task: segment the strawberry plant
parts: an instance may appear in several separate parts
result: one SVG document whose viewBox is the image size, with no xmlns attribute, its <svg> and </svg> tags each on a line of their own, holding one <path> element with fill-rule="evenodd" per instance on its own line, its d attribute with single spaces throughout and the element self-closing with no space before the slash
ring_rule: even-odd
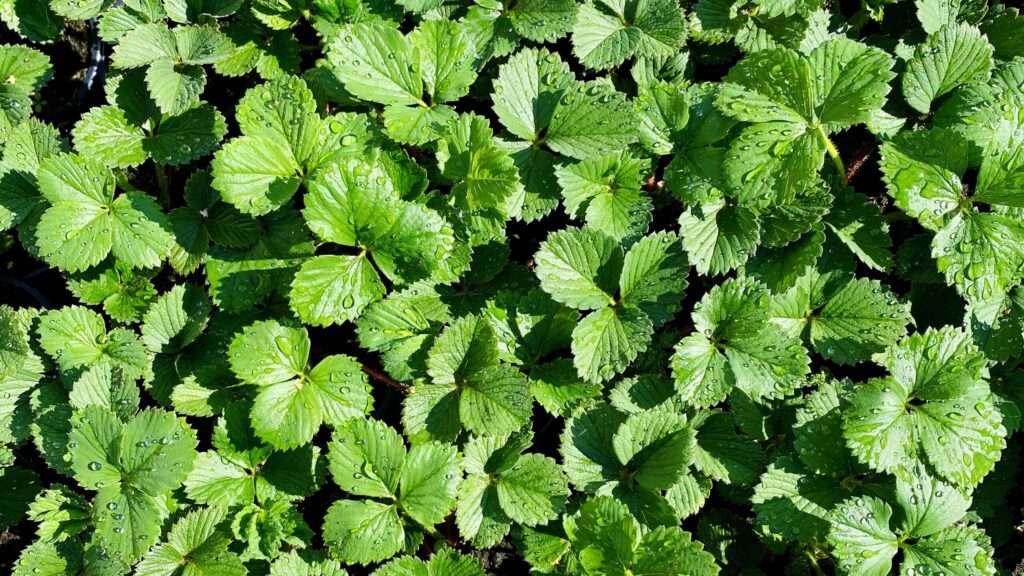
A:
<svg viewBox="0 0 1024 576">
<path fill-rule="evenodd" d="M 1024 498 L 1020 443 L 1024 400 L 1024 14 L 1008 0 L 0 0 L 0 490 L 0 571 L 18 576 L 96 575 L 607 576 L 822 575 L 993 576 L 1024 571 Z"/>
</svg>

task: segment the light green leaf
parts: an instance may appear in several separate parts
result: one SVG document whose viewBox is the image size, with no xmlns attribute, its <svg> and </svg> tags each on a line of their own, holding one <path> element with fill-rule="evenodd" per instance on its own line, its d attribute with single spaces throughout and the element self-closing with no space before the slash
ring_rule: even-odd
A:
<svg viewBox="0 0 1024 576">
<path fill-rule="evenodd" d="M 585 310 L 601 308 L 614 303 L 615 284 L 618 280 L 622 264 L 622 254 L 613 238 L 595 230 L 570 228 L 550 233 L 534 258 L 536 263 L 535 272 L 540 280 L 541 287 L 557 301 L 572 307 Z"/>
<path fill-rule="evenodd" d="M 687 34 L 682 11 L 676 3 L 668 0 L 655 0 L 651 1 L 635 0 L 603 2 L 599 1 L 586 3 L 579 7 L 572 35 L 574 53 L 588 68 L 599 69 L 613 68 L 634 55 L 648 57 L 670 55 L 678 52 Z"/>
<path fill-rule="evenodd" d="M 525 454 L 511 468 L 501 474 L 497 487 L 497 495 L 503 511 L 514 521 L 529 526 L 535 526 L 556 519 L 564 508 L 565 500 L 569 494 L 567 481 L 558 464 L 550 458 L 537 454 Z"/>
<path fill-rule="evenodd" d="M 518 170 L 509 154 L 495 144 L 492 131 L 486 119 L 474 114 L 464 115 L 448 126 L 445 134 L 438 143 L 437 155 L 443 178 L 454 183 L 451 191 L 458 205 L 472 211 L 494 210 L 501 214 L 509 213 L 510 202 L 521 189 Z"/>
<path fill-rule="evenodd" d="M 367 256 L 326 255 L 315 257 L 304 262 L 295 275 L 289 295 L 290 305 L 300 319 L 309 324 L 323 326 L 356 320 L 367 306 L 383 297 L 385 288 Z"/>
<path fill-rule="evenodd" d="M 564 91 L 572 84 L 574 77 L 568 66 L 555 54 L 543 49 L 526 48 L 511 57 L 499 67 L 498 77 L 494 82 L 494 110 L 502 124 L 513 134 L 527 141 L 537 141 L 548 127 Z"/>
<path fill-rule="evenodd" d="M 363 23 L 346 26 L 339 31 L 328 49 L 328 58 L 335 73 L 350 93 L 361 99 L 382 104 L 414 105 L 418 104 L 427 105 L 421 101 L 424 87 L 422 77 L 410 64 L 416 61 L 414 49 L 409 40 L 398 31 L 383 24 L 373 23 Z"/>
<path fill-rule="evenodd" d="M 639 190 L 648 169 L 647 162 L 635 159 L 628 152 L 556 167 L 555 171 L 567 210 L 577 217 L 584 216 L 588 227 L 594 228 L 620 241 L 628 242 L 644 234 L 650 222 L 652 206 L 650 199 Z"/>
<path fill-rule="evenodd" d="M 289 201 L 299 187 L 299 166 L 291 150 L 280 140 L 263 136 L 243 136 L 227 142 L 216 154 L 212 163 L 213 185 L 222 195 L 223 199 L 244 213 L 255 216 L 264 215 L 282 206 Z"/>
<path fill-rule="evenodd" d="M 139 165 L 148 158 L 143 144 L 145 135 L 142 129 L 131 124 L 122 110 L 114 106 L 103 106 L 91 109 L 76 123 L 73 133 L 76 151 L 109 167 L 125 168 Z"/>
<path fill-rule="evenodd" d="M 635 307 L 603 307 L 584 318 L 573 331 L 572 349 L 575 365 L 580 378 L 592 382 L 603 382 L 623 372 L 649 344 L 653 333 L 653 325 L 650 318 L 643 312 Z"/>
<path fill-rule="evenodd" d="M 548 146 L 556 152 L 580 160 L 601 156 L 620 151 L 638 139 L 635 129 L 636 115 L 633 107 L 624 95 L 605 83 L 593 81 L 586 83 L 576 83 L 568 87 L 551 116 L 545 140 Z"/>
<path fill-rule="evenodd" d="M 963 332 L 950 328 L 911 335 L 892 347 L 883 358 L 893 377 L 873 380 L 859 388 L 851 400 L 851 407 L 844 415 L 844 435 L 850 448 L 858 458 L 876 470 L 896 472 L 916 462 L 926 462 L 944 479 L 962 487 L 973 487 L 990 471 L 1004 446 L 1006 432 L 984 376 L 984 358 Z"/>
<path fill-rule="evenodd" d="M 352 564 L 366 564 L 381 561 L 395 554 L 402 549 L 405 533 L 396 506 L 373 501 L 337 500 L 329 507 L 324 522 L 323 539 L 344 562 Z"/>
<path fill-rule="evenodd" d="M 423 526 L 428 529 L 441 522 L 455 506 L 458 485 L 461 478 L 457 449 L 453 446 L 437 443 L 428 442 L 415 445 L 408 451 L 399 479 L 399 501 L 403 511 Z"/>
<path fill-rule="evenodd" d="M 993 48 L 978 29 L 964 23 L 947 25 L 930 35 L 924 43 L 918 46 L 913 57 L 908 63 L 902 79 L 903 94 L 909 105 L 921 113 L 928 113 L 934 100 L 948 93 L 961 84 L 987 77 L 992 67 Z"/>
<path fill-rule="evenodd" d="M 393 429 L 381 422 L 370 419 L 352 419 L 335 429 L 328 456 L 328 465 L 335 482 L 348 492 L 356 495 L 383 498 L 396 498 L 400 473 L 405 456 L 405 448 L 401 438 Z"/>
<path fill-rule="evenodd" d="M 844 568 L 844 573 L 854 576 L 884 576 L 890 573 L 892 561 L 898 550 L 897 536 L 890 530 L 891 506 L 882 500 L 872 496 L 858 497 L 843 501 L 830 515 L 832 526 L 828 537 L 841 564 Z"/>
<path fill-rule="evenodd" d="M 167 541 L 150 550 L 136 568 L 136 574 L 143 576 L 160 576 L 181 571 L 197 574 L 214 574 L 218 576 L 243 575 L 247 573 L 240 558 L 227 549 L 231 539 L 217 527 L 226 518 L 226 510 L 215 508 L 206 508 L 193 511 L 175 523 L 168 534 Z"/>
<path fill-rule="evenodd" d="M 431 97 L 431 102 L 449 102 L 457 100 L 467 94 L 476 77 L 476 72 L 473 67 L 476 56 L 476 48 L 470 35 L 463 32 L 463 27 L 456 22 L 440 20 L 425 20 L 409 35 L 408 41 L 414 54 L 418 52 L 420 59 L 419 70 L 422 76 L 424 86 Z"/>
<path fill-rule="evenodd" d="M 698 272 L 703 275 L 720 275 L 740 266 L 752 255 L 760 240 L 760 225 L 754 213 L 747 208 L 729 203 L 722 198 L 710 202 L 693 205 L 679 217 L 679 223 L 682 242 L 690 259 L 694 264 Z"/>
</svg>

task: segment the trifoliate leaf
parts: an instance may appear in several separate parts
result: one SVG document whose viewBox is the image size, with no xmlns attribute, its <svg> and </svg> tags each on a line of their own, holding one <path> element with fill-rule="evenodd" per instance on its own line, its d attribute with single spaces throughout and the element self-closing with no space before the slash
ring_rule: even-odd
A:
<svg viewBox="0 0 1024 576">
<path fill-rule="evenodd" d="M 136 568 L 136 573 L 140 575 L 162 575 L 180 570 L 200 574 L 213 574 L 226 576 L 246 574 L 246 570 L 239 557 L 227 549 L 231 539 L 218 526 L 226 517 L 226 509 L 206 508 L 192 512 L 177 522 L 171 529 L 165 542 L 153 548 L 142 560 Z"/>
<path fill-rule="evenodd" d="M 910 335 L 885 352 L 883 363 L 891 371 L 892 377 L 873 380 L 860 387 L 851 399 L 852 408 L 844 414 L 844 434 L 847 444 L 858 458 L 876 470 L 898 471 L 915 462 L 926 462 L 943 478 L 961 487 L 973 487 L 990 471 L 1005 444 L 1005 430 L 985 378 L 984 358 L 961 331 L 948 328 Z"/>
<path fill-rule="evenodd" d="M 811 268 L 787 291 L 779 295 L 773 303 L 772 320 L 790 336 L 797 337 L 806 334 L 814 347 L 822 356 L 841 364 L 852 364 L 869 359 L 873 353 L 880 352 L 905 334 L 905 327 L 911 320 L 909 305 L 899 302 L 894 295 L 876 281 L 862 278 L 855 279 L 840 273 L 821 273 Z"/>
<path fill-rule="evenodd" d="M 452 229 L 437 213 L 421 204 L 401 200 L 395 187 L 395 180 L 385 172 L 382 165 L 352 161 L 330 165 L 311 182 L 303 214 L 310 229 L 323 240 L 345 246 L 358 247 L 367 251 L 375 266 L 394 282 L 405 284 L 429 277 L 449 254 L 454 241 Z"/>
<path fill-rule="evenodd" d="M 494 211 L 500 214 L 508 214 L 510 202 L 520 189 L 519 173 L 511 157 L 495 144 L 491 128 L 484 118 L 474 115 L 464 115 L 448 126 L 445 134 L 438 143 L 438 162 L 443 178 L 453 183 L 452 191 L 457 205 L 471 211 Z"/>
<path fill-rule="evenodd" d="M 578 218 L 584 217 L 588 227 L 596 229 L 620 241 L 628 242 L 643 234 L 649 225 L 652 206 L 649 198 L 640 191 L 640 185 L 647 172 L 647 164 L 626 154 L 621 155 L 602 157 L 556 168 L 556 173 L 567 210 Z"/>
<path fill-rule="evenodd" d="M 579 7 L 572 35 L 574 53 L 585 66 L 594 69 L 613 68 L 632 56 L 652 57 L 675 53 L 681 46 L 686 36 L 682 10 L 674 2 L 659 0 L 648 2 L 638 1 L 616 2 L 599 1 L 586 3 Z"/>
<path fill-rule="evenodd" d="M 693 318 L 697 332 L 686 337 L 677 345 L 671 362 L 677 389 L 683 400 L 698 406 L 710 406 L 724 400 L 734 385 L 756 400 L 778 398 L 792 392 L 808 369 L 807 352 L 796 338 L 788 335 L 769 323 L 762 307 L 767 304 L 768 294 L 763 286 L 749 280 L 728 280 L 710 291 L 695 308 Z"/>
<path fill-rule="evenodd" d="M 38 240 L 42 256 L 58 267 L 71 272 L 84 270 L 98 264 L 111 252 L 117 260 L 132 268 L 155 267 L 169 251 L 173 241 L 168 220 L 152 198 L 136 191 L 115 197 L 114 177 L 109 170 L 94 162 L 76 155 L 61 155 L 49 158 L 41 164 L 38 175 L 40 190 L 52 205 L 43 215 L 38 226 Z"/>
<path fill-rule="evenodd" d="M 253 323 L 233 339 L 229 351 L 230 367 L 241 380 L 259 388 L 250 417 L 257 434 L 277 448 L 286 449 L 296 447 L 310 440 L 323 422 L 336 425 L 350 418 L 364 415 L 372 405 L 368 381 L 355 360 L 345 355 L 329 355 L 311 369 L 307 369 L 310 341 L 304 329 L 285 326 L 273 320 Z"/>
<path fill-rule="evenodd" d="M 44 351 L 56 360 L 61 369 L 66 370 L 103 364 L 117 368 L 134 378 L 142 375 L 148 366 L 145 350 L 133 332 L 122 329 L 106 330 L 105 323 L 100 315 L 84 307 L 72 306 L 48 312 L 40 317 L 38 326 L 39 342 Z"/>
</svg>

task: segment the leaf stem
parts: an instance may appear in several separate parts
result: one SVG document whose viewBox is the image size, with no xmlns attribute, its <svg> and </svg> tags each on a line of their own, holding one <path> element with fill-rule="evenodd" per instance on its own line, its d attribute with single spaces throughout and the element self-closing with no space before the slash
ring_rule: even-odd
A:
<svg viewBox="0 0 1024 576">
<path fill-rule="evenodd" d="M 808 559 L 810 563 L 810 566 L 816 575 L 817 576 L 824 576 L 824 572 L 819 565 L 816 557 L 814 553 L 810 550 L 805 550 L 805 554 Z"/>
<path fill-rule="evenodd" d="M 830 139 L 825 131 L 823 126 L 819 123 L 817 126 L 817 131 L 821 139 L 825 146 L 828 153 L 831 158 L 836 169 L 842 179 L 844 185 L 848 184 L 847 174 L 846 169 L 838 150 Z"/>
<path fill-rule="evenodd" d="M 160 163 L 155 163 L 154 169 L 159 190 L 159 200 L 161 205 L 166 209 L 171 209 L 171 200 L 169 190 L 169 184 L 165 166 Z"/>
<path fill-rule="evenodd" d="M 393 379 L 384 373 L 374 368 L 362 364 L 362 371 L 367 374 L 370 378 L 404 394 L 408 393 L 408 386 Z"/>
</svg>

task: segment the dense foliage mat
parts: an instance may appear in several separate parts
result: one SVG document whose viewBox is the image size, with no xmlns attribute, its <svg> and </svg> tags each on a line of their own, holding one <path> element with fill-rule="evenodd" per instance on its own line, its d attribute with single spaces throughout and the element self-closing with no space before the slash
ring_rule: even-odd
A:
<svg viewBox="0 0 1024 576">
<path fill-rule="evenodd" d="M 1024 376 L 1024 14 L 995 0 L 0 0 L 0 294 L 0 571 L 23 575 L 469 576 L 527 574 L 626 576 L 801 574 L 1008 575 L 1024 556 L 1019 440 Z"/>
</svg>

